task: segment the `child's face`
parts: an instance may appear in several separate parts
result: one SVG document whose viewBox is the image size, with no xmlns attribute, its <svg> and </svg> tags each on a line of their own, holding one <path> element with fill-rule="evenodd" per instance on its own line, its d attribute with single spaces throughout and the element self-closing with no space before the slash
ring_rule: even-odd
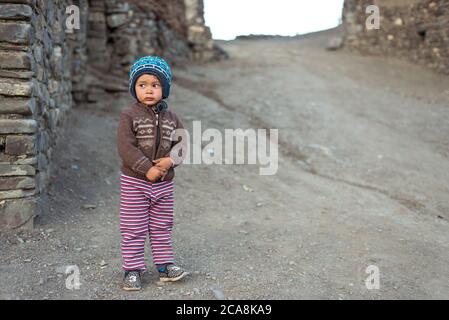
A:
<svg viewBox="0 0 449 320">
<path fill-rule="evenodd" d="M 144 74 L 140 76 L 136 82 L 135 87 L 136 95 L 139 101 L 140 102 L 150 106 L 152 106 L 159 102 L 162 98 L 162 86 L 159 80 L 156 76 L 148 74 Z"/>
</svg>

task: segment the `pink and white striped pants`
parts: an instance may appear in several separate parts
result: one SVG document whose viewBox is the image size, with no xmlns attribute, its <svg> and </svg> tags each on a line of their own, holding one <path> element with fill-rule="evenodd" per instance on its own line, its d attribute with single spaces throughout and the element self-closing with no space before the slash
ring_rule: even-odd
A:
<svg viewBox="0 0 449 320">
<path fill-rule="evenodd" d="M 174 257 L 171 238 L 173 225 L 174 185 L 173 180 L 158 182 L 153 183 L 125 175 L 121 174 L 120 220 L 120 230 L 122 237 L 121 248 L 123 260 L 123 270 L 133 270 L 137 269 L 146 270 L 144 258 L 145 244 L 146 240 L 149 234 L 152 255 L 154 264 L 159 264 L 174 263 Z"/>
</svg>

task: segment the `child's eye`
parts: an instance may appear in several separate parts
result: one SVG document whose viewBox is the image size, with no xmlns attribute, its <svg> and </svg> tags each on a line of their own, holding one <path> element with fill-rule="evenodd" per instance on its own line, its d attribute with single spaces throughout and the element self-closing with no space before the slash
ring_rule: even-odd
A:
<svg viewBox="0 0 449 320">
<path fill-rule="evenodd" d="M 154 84 L 153 87 L 157 88 L 157 87 L 161 86 L 158 84 Z"/>
<path fill-rule="evenodd" d="M 145 84 L 140 84 L 139 86 L 142 88 L 146 87 L 145 86 Z"/>
</svg>

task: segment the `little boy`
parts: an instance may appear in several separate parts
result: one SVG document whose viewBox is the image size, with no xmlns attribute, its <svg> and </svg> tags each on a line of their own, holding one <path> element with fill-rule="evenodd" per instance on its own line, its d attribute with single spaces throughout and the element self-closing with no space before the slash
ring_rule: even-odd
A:
<svg viewBox="0 0 449 320">
<path fill-rule="evenodd" d="M 181 268 L 175 265 L 171 238 L 173 225 L 174 185 L 173 179 L 175 174 L 174 168 L 182 163 L 182 157 L 170 157 L 171 150 L 179 141 L 172 141 L 172 132 L 177 129 L 184 129 L 183 125 L 174 112 L 168 109 L 167 103 L 163 100 L 169 96 L 172 77 L 170 66 L 163 59 L 153 56 L 146 56 L 135 62 L 130 71 L 129 88 L 131 94 L 137 101 L 121 112 L 117 133 L 117 142 L 118 152 L 122 160 L 121 174 L 120 221 L 120 230 L 122 237 L 121 246 L 124 274 L 123 289 L 130 291 L 141 289 L 141 273 L 146 270 L 144 259 L 144 251 L 146 239 L 149 233 L 153 261 L 159 271 L 160 281 L 176 281 L 188 274 Z"/>
</svg>

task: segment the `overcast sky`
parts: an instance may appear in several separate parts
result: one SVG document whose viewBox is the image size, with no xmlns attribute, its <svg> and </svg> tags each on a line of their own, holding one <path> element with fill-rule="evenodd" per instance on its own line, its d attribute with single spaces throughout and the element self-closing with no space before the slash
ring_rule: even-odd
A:
<svg viewBox="0 0 449 320">
<path fill-rule="evenodd" d="M 204 0 L 206 24 L 211 28 L 213 38 L 218 39 L 229 40 L 234 39 L 237 35 L 258 34 L 268 34 L 291 35 L 302 34 L 327 29 L 337 26 L 340 22 L 343 5 L 344 0 Z"/>
</svg>

